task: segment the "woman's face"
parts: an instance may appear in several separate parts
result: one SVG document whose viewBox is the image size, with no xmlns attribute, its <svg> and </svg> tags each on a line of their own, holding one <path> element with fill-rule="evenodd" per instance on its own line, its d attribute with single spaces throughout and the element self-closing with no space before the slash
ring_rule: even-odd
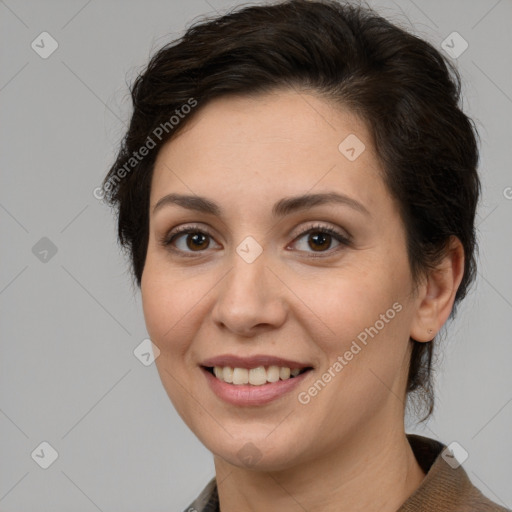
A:
<svg viewBox="0 0 512 512">
<path fill-rule="evenodd" d="M 279 470 L 351 447 L 357 439 L 376 439 L 403 426 L 403 400 L 410 352 L 409 338 L 415 325 L 418 306 L 407 257 L 404 228 L 396 204 L 385 187 L 368 130 L 358 118 L 314 95 L 280 91 L 255 98 L 233 97 L 214 100 L 199 111 L 182 132 L 159 151 L 154 171 L 150 200 L 150 236 L 141 286 L 144 313 L 149 335 L 160 351 L 156 363 L 163 385 L 181 417 L 210 451 L 235 465 Z M 338 202 L 322 196 L 311 202 L 292 198 L 337 193 Z M 310 369 L 288 380 L 288 368 Z M 224 368 L 216 378 L 205 368 L 216 365 Z M 176 229 L 185 228 L 191 232 L 175 235 Z M 188 198 L 165 199 L 170 193 Z M 254 384 L 239 384 L 249 378 Z"/>
</svg>

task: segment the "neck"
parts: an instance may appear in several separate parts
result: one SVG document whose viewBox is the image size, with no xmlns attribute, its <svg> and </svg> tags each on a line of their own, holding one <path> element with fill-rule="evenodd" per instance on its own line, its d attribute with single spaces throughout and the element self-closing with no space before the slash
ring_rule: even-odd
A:
<svg viewBox="0 0 512 512">
<path fill-rule="evenodd" d="M 233 512 L 241 510 L 256 512 L 275 510 L 282 512 L 295 512 L 302 509 L 312 512 L 396 512 L 407 498 L 417 489 L 425 475 L 416 460 L 402 428 L 383 431 L 381 424 L 378 432 L 353 435 L 337 449 L 301 464 L 281 471 L 271 472 L 261 472 L 237 467 L 216 456 L 214 458 L 221 512 Z"/>
</svg>

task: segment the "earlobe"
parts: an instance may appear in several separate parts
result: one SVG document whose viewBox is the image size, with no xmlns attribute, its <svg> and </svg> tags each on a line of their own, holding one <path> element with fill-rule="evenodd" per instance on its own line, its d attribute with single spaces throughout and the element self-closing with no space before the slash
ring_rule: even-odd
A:
<svg viewBox="0 0 512 512">
<path fill-rule="evenodd" d="M 445 255 L 437 267 L 429 271 L 428 275 L 419 287 L 417 310 L 412 323 L 410 337 L 419 342 L 427 342 L 432 340 L 447 320 L 452 310 L 457 290 L 462 280 L 464 271 L 464 251 L 460 240 L 452 235 Z"/>
</svg>

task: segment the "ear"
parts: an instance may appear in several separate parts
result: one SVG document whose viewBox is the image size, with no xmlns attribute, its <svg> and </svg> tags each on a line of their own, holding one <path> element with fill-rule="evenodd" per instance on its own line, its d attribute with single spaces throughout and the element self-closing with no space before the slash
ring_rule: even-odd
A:
<svg viewBox="0 0 512 512">
<path fill-rule="evenodd" d="M 417 309 L 412 322 L 410 336 L 415 340 L 421 342 L 427 342 L 432 340 L 447 320 L 451 312 L 457 290 L 461 282 L 464 271 L 464 251 L 460 240 L 452 235 L 445 255 L 437 267 L 430 271 L 422 283 L 418 288 Z"/>
</svg>

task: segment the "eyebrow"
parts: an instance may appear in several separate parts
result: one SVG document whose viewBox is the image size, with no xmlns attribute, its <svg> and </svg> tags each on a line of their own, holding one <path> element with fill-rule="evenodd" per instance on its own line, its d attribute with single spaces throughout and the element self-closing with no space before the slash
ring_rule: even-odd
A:
<svg viewBox="0 0 512 512">
<path fill-rule="evenodd" d="M 331 192 L 329 193 L 305 194 L 300 196 L 286 197 L 281 199 L 275 203 L 272 209 L 272 215 L 275 217 L 283 217 L 292 213 L 325 204 L 333 204 L 333 203 L 345 205 L 363 214 L 370 216 L 371 214 L 363 204 L 350 197 L 339 193 Z M 186 195 L 171 193 L 161 198 L 156 204 L 153 210 L 153 214 L 165 206 L 172 205 L 177 205 L 190 210 L 221 217 L 223 210 L 218 204 L 204 197 L 193 195 Z"/>
</svg>

